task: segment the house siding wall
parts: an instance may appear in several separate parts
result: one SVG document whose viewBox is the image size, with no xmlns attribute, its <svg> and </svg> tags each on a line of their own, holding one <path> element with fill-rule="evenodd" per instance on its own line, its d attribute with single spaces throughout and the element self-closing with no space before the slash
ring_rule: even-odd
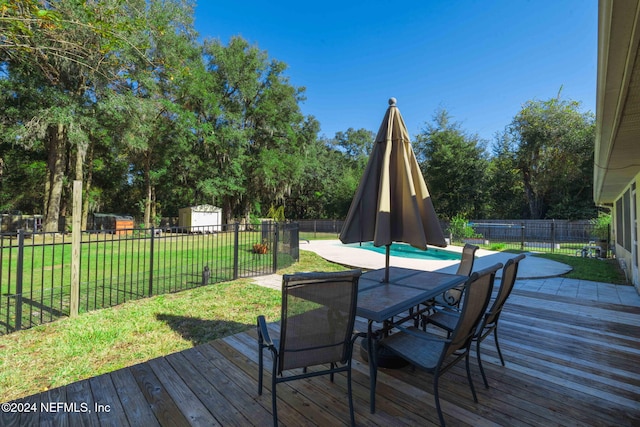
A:
<svg viewBox="0 0 640 427">
<path fill-rule="evenodd" d="M 640 265 L 640 250 L 636 250 L 636 259 L 634 264 L 633 253 L 633 244 L 637 246 L 637 242 L 634 243 L 632 228 L 635 228 L 635 236 L 640 235 L 638 215 L 637 209 L 640 207 L 640 173 L 634 177 L 634 178 L 617 197 L 613 207 L 612 217 L 613 227 L 612 238 L 615 244 L 616 257 L 620 262 L 621 266 L 625 271 L 628 279 L 635 287 L 640 294 L 640 281 L 637 273 L 634 277 L 634 265 Z M 634 221 L 632 209 L 635 205 L 636 212 L 636 217 Z M 635 197 L 632 197 L 633 193 L 632 189 L 635 185 Z"/>
</svg>

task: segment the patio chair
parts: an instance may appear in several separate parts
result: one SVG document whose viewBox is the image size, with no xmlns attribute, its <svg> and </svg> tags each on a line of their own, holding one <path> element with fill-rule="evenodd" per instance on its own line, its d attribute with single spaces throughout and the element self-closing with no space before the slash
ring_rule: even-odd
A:
<svg viewBox="0 0 640 427">
<path fill-rule="evenodd" d="M 433 385 L 436 407 L 441 425 L 446 425 L 440 406 L 438 387 L 439 377 L 458 362 L 464 358 L 466 363 L 467 378 L 473 395 L 474 401 L 478 401 L 471 377 L 469 365 L 469 358 L 470 348 L 475 331 L 488 305 L 490 299 L 496 272 L 503 265 L 499 263 L 491 267 L 473 273 L 465 283 L 464 299 L 457 325 L 447 338 L 412 327 L 408 328 L 398 327 L 400 331 L 380 340 L 379 345 L 387 348 L 416 366 L 425 370 L 433 375 Z"/>
<path fill-rule="evenodd" d="M 476 353 L 479 367 L 486 388 L 490 388 L 482 365 L 480 349 L 481 342 L 493 332 L 496 348 L 502 365 L 506 366 L 500 349 L 498 339 L 498 322 L 504 305 L 514 286 L 517 276 L 518 267 L 521 260 L 525 258 L 525 254 L 521 254 L 516 257 L 509 259 L 504 266 L 500 286 L 496 296 L 477 328 L 474 338 L 476 345 Z M 460 316 L 459 312 L 448 310 L 435 311 L 436 312 L 430 316 L 425 317 L 425 324 L 432 324 L 446 330 L 451 333 L 455 328 Z"/>
<path fill-rule="evenodd" d="M 475 259 L 475 254 L 479 247 L 468 243 L 464 245 L 462 253 L 461 261 L 456 272 L 459 275 L 470 276 L 472 272 Z M 460 303 L 464 284 L 446 291 L 441 298 L 436 299 L 437 303 L 445 304 L 451 306 L 458 307 Z"/>
<path fill-rule="evenodd" d="M 283 382 L 329 374 L 332 383 L 336 372 L 346 372 L 349 408 L 351 425 L 355 425 L 351 381 L 351 361 L 354 342 L 357 337 L 353 334 L 356 310 L 360 269 L 340 272 L 300 273 L 283 276 L 280 333 L 279 339 L 271 339 L 264 316 L 258 316 L 257 323 L 259 358 L 258 394 L 262 394 L 263 370 L 263 349 L 270 349 L 273 361 L 272 374 L 272 408 L 274 425 L 277 425 L 276 384 Z M 282 372 L 302 368 L 301 372 Z"/>
<path fill-rule="evenodd" d="M 421 323 L 424 328 L 424 324 L 425 317 L 432 313 L 434 309 L 437 305 L 444 306 L 459 307 L 460 302 L 465 283 L 445 291 L 442 295 L 428 301 L 423 302 L 410 311 L 410 315 L 413 317 L 414 325 L 417 328 Z M 480 247 L 467 243 L 463 246 L 463 249 L 460 263 L 455 274 L 467 276 L 471 275 L 475 259 L 475 253 Z M 422 304 L 426 308 L 421 308 Z"/>
</svg>

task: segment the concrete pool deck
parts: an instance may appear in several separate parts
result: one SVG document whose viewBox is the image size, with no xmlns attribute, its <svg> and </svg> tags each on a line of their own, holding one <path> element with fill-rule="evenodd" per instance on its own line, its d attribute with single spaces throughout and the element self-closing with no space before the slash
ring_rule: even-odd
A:
<svg viewBox="0 0 640 427">
<path fill-rule="evenodd" d="M 640 295 L 633 286 L 618 285 L 579 279 L 572 279 L 560 276 L 572 270 L 568 265 L 526 254 L 526 258 L 520 262 L 515 288 L 520 290 L 574 298 L 583 298 L 604 303 L 628 305 L 640 308 Z M 367 269 L 376 269 L 383 268 L 385 264 L 385 255 L 373 251 L 345 245 L 338 240 L 316 240 L 308 242 L 301 240 L 300 249 L 311 251 L 330 261 L 353 267 Z M 395 257 L 391 257 L 389 265 L 394 266 L 455 273 L 459 260 L 449 261 L 429 261 Z M 505 263 L 513 254 L 489 251 L 480 249 L 477 253 L 474 269 L 479 269 L 490 266 L 498 262 Z M 283 276 L 276 274 L 252 278 L 254 283 L 277 290 L 281 290 Z M 461 252 L 463 247 L 449 246 L 447 250 Z M 502 270 L 498 270 L 499 277 Z"/>
<path fill-rule="evenodd" d="M 384 268 L 385 264 L 385 255 L 374 251 L 343 244 L 338 240 L 314 240 L 300 242 L 300 249 L 312 251 L 329 261 L 357 268 L 372 269 Z M 534 279 L 556 277 L 571 271 L 571 267 L 565 264 L 526 254 L 526 258 L 521 261 L 518 270 L 518 279 Z M 390 256 L 390 265 L 393 266 L 449 273 L 455 273 L 460 260 L 426 260 Z M 511 253 L 497 252 L 481 249 L 476 252 L 476 258 L 473 270 L 478 270 L 495 264 L 499 262 L 504 264 L 508 259 L 516 256 Z M 447 246 L 448 251 L 462 253 L 462 246 Z M 501 269 L 497 275 L 500 276 Z"/>
</svg>

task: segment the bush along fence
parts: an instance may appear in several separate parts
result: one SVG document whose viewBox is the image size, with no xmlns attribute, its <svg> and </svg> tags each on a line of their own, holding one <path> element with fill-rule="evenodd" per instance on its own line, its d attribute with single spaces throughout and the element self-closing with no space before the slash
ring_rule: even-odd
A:
<svg viewBox="0 0 640 427">
<path fill-rule="evenodd" d="M 453 244 L 463 244 L 467 242 L 478 245 L 484 248 L 497 250 L 510 249 L 521 251 L 545 252 L 580 256 L 604 258 L 610 255 L 609 238 L 611 234 L 610 225 L 600 223 L 594 220 L 470 220 L 460 220 L 455 218 L 451 222 L 441 221 L 441 227 L 449 241 Z M 344 221 L 338 220 L 298 220 L 300 232 L 316 234 L 334 234 L 338 237 Z"/>
<path fill-rule="evenodd" d="M 38 325 L 82 312 L 114 306 L 127 301 L 241 278 L 270 274 L 299 260 L 298 224 L 292 223 L 264 222 L 248 229 L 238 224 L 218 225 L 213 233 L 210 226 L 182 228 L 177 232 L 164 232 L 159 229 L 130 229 L 82 231 L 75 245 L 73 235 L 53 233 L 19 231 L 11 233 L 0 233 L 0 335 Z"/>
</svg>

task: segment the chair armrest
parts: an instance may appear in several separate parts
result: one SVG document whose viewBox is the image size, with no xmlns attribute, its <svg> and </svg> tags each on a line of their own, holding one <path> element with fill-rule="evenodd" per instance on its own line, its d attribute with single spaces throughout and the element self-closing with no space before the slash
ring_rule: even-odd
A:
<svg viewBox="0 0 640 427">
<path fill-rule="evenodd" d="M 262 315 L 257 316 L 257 326 L 258 338 L 259 342 L 262 347 L 267 347 L 273 350 L 275 350 L 274 344 L 270 337 L 267 326 L 265 317 Z"/>
<path fill-rule="evenodd" d="M 367 338 L 368 334 L 367 332 L 363 332 L 355 330 L 354 330 L 353 334 L 356 338 L 360 337 L 365 338 Z"/>
</svg>

